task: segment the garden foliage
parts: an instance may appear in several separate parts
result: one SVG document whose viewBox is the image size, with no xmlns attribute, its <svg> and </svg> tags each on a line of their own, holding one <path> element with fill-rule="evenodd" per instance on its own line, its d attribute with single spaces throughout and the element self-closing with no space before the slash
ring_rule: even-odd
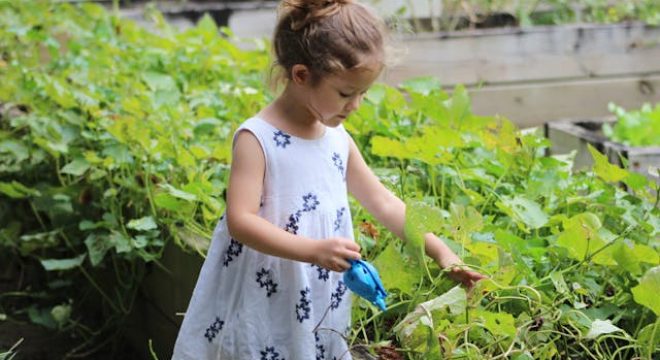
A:
<svg viewBox="0 0 660 360">
<path fill-rule="evenodd" d="M 227 30 L 218 28 L 208 16 L 191 30 L 174 31 L 157 12 L 150 13 L 158 31 L 153 34 L 92 4 L 75 5 L 37 1 L 24 3 L 0 2 L 0 267 L 30 269 L 30 284 L 0 294 L 1 321 L 28 321 L 77 335 L 82 344 L 75 351 L 89 351 L 118 333 L 132 306 L 147 264 L 156 264 L 168 242 L 204 254 L 214 225 L 224 209 L 223 192 L 227 181 L 231 137 L 238 124 L 264 106 L 271 97 L 263 85 L 269 62 L 263 41 L 250 42 L 252 50 L 238 48 Z M 458 86 L 450 96 L 432 79 L 406 81 L 400 90 L 376 84 L 346 126 L 381 180 L 407 202 L 406 244 L 397 240 L 354 203 L 358 239 L 366 257 L 377 265 L 390 296 L 385 314 L 363 301 L 356 301 L 351 344 L 373 350 L 391 343 L 411 359 L 448 358 L 494 359 L 611 358 L 654 357 L 660 338 L 656 293 L 660 290 L 658 195 L 646 178 L 611 165 L 593 148 L 594 172 L 571 173 L 571 155 L 545 157 L 548 141 L 532 131 L 521 131 L 505 118 L 472 115 L 466 90 Z M 433 230 L 473 267 L 491 277 L 469 292 L 457 286 L 423 255 L 422 234 Z"/>
</svg>

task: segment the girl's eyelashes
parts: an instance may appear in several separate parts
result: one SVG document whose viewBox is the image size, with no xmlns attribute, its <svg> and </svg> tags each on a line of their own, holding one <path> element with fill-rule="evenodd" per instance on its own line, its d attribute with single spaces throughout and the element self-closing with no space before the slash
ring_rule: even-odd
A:
<svg viewBox="0 0 660 360">
<path fill-rule="evenodd" d="M 355 96 L 355 93 L 345 93 L 340 91 L 339 93 L 341 97 L 345 98 L 349 98 Z M 366 94 L 367 90 L 366 90 L 359 93 L 360 96 L 364 96 Z"/>
</svg>

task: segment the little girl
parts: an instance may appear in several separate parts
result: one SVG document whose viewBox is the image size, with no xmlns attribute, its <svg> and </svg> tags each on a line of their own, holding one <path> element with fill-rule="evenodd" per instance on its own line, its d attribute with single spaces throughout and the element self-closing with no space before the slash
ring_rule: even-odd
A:
<svg viewBox="0 0 660 360">
<path fill-rule="evenodd" d="M 403 238 L 405 204 L 383 186 L 369 168 L 342 123 L 359 105 L 368 89 L 381 72 L 384 62 L 385 23 L 364 6 L 349 0 L 284 0 L 273 40 L 276 63 L 286 78 L 286 87 L 276 100 L 240 126 L 234 137 L 231 173 L 228 186 L 226 215 L 220 219 L 175 345 L 173 359 L 279 360 L 352 359 L 343 336 L 350 328 L 351 293 L 341 280 L 343 271 L 349 268 L 349 259 L 360 259 L 360 248 L 354 241 L 347 192 L 397 236 Z M 426 234 L 426 251 L 440 266 L 453 268 L 449 275 L 468 286 L 482 278 L 480 274 L 452 266 L 461 263 L 458 258 L 437 236 Z"/>
</svg>

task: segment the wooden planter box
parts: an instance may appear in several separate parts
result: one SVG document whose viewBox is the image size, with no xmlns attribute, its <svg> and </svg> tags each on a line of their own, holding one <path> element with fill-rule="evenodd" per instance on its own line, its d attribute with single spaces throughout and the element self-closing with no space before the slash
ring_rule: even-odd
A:
<svg viewBox="0 0 660 360">
<path fill-rule="evenodd" d="M 600 118 L 602 119 L 578 120 L 566 120 L 550 123 L 546 123 L 544 127 L 545 135 L 552 143 L 549 154 L 565 154 L 575 150 L 577 151 L 574 163 L 574 170 L 590 169 L 593 165 L 593 159 L 587 147 L 588 143 L 606 155 L 611 163 L 624 167 L 622 158 L 627 159 L 629 170 L 639 173 L 660 184 L 660 179 L 656 172 L 649 172 L 649 168 L 655 169 L 660 168 L 660 147 L 639 147 L 629 146 L 610 141 L 601 133 L 602 125 L 607 122 L 611 123 L 616 120 L 613 118 Z"/>
<path fill-rule="evenodd" d="M 645 102 L 656 103 L 660 100 L 660 28 L 637 23 L 597 25 L 590 24 L 493 29 L 417 35 L 401 39 L 407 54 L 386 74 L 386 81 L 394 84 L 411 77 L 429 75 L 437 78 L 449 89 L 462 82 L 470 89 L 474 113 L 484 115 L 502 114 L 522 127 L 539 126 L 546 122 L 564 118 L 594 118 L 608 116 L 607 105 L 611 101 L 625 108 L 638 108 Z"/>
<path fill-rule="evenodd" d="M 162 257 L 159 261 L 163 267 L 152 264 L 145 277 L 126 328 L 129 340 L 135 349 L 141 353 L 144 359 L 152 359 L 149 353 L 149 341 L 152 341 L 153 350 L 161 360 L 171 358 L 174 344 L 181 324 L 204 260 L 199 254 L 185 252 L 177 245 L 170 241 L 166 246 Z"/>
</svg>

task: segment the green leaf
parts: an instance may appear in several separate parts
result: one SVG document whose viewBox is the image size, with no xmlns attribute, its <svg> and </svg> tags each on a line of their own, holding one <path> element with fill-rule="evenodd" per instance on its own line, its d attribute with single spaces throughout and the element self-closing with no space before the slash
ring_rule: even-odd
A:
<svg viewBox="0 0 660 360">
<path fill-rule="evenodd" d="M 623 332 L 623 330 L 619 328 L 612 324 L 610 320 L 596 320 L 592 322 L 591 327 L 588 332 L 586 336 L 587 339 L 594 339 L 598 337 L 603 334 L 607 334 L 615 332 Z"/>
<path fill-rule="evenodd" d="M 409 158 L 409 153 L 404 144 L 396 140 L 394 140 L 384 137 L 376 136 L 371 139 L 371 153 L 378 156 L 385 157 L 392 157 L 400 159 L 404 159 Z"/>
<path fill-rule="evenodd" d="M 568 286 L 565 281 L 561 272 L 552 271 L 550 275 L 551 281 L 552 281 L 554 286 L 558 293 L 563 294 L 567 293 L 569 291 Z"/>
<path fill-rule="evenodd" d="M 590 144 L 588 144 L 588 149 L 592 156 L 595 164 L 593 169 L 597 176 L 598 176 L 605 181 L 610 182 L 617 182 L 623 180 L 629 176 L 629 172 L 614 165 L 609 162 L 606 156 L 602 154 L 597 150 Z"/>
<path fill-rule="evenodd" d="M 190 201 L 197 201 L 197 196 L 193 194 L 180 190 L 168 184 L 163 184 L 159 187 L 166 189 L 169 194 L 176 198 L 185 200 Z"/>
<path fill-rule="evenodd" d="M 68 174 L 76 176 L 81 176 L 90 168 L 90 164 L 83 158 L 76 158 L 71 162 L 64 166 L 60 171 L 61 173 Z"/>
<path fill-rule="evenodd" d="M 539 204 L 522 196 L 516 196 L 512 198 L 502 196 L 501 201 L 498 205 L 501 209 L 511 216 L 516 222 L 524 224 L 527 228 L 533 229 L 537 229 L 545 225 L 549 219 L 548 215 L 543 211 Z"/>
<path fill-rule="evenodd" d="M 155 221 L 152 216 L 149 216 L 138 219 L 134 219 L 128 222 L 127 227 L 134 230 L 142 231 L 146 231 L 150 230 L 157 229 L 158 227 Z"/>
<path fill-rule="evenodd" d="M 11 183 L 4 182 L 0 182 L 0 193 L 4 194 L 12 198 L 17 199 L 26 198 L 32 196 L 39 196 L 41 195 L 39 191 L 34 189 L 29 188 L 22 184 L 16 181 L 12 181 Z"/>
<path fill-rule="evenodd" d="M 641 329 L 637 338 L 639 345 L 648 349 L 656 349 L 660 344 L 660 334 L 657 333 L 660 328 L 660 318 L 656 318 L 656 322 L 647 325 Z"/>
<path fill-rule="evenodd" d="M 413 294 L 413 285 L 420 281 L 421 275 L 421 271 L 419 266 L 408 268 L 403 265 L 403 255 L 397 250 L 394 242 L 390 242 L 386 248 L 378 256 L 372 263 L 378 269 L 382 282 L 386 288 L 397 288 L 402 292 L 408 294 Z"/>
<path fill-rule="evenodd" d="M 435 77 L 419 77 L 404 81 L 400 86 L 403 89 L 410 92 L 418 93 L 425 96 L 429 95 L 433 91 L 441 89 L 441 84 L 439 80 Z"/>
<path fill-rule="evenodd" d="M 51 329 L 54 329 L 58 326 L 52 316 L 50 311 L 46 309 L 40 309 L 35 305 L 33 305 L 28 308 L 28 315 L 32 323 L 41 325 Z"/>
<path fill-rule="evenodd" d="M 442 228 L 442 213 L 436 208 L 418 201 L 408 201 L 406 204 L 406 216 L 404 230 L 406 240 L 404 248 L 408 254 L 421 264 L 424 262 L 425 246 L 425 242 L 424 235 L 429 232 L 434 233 L 439 233 Z"/>
<path fill-rule="evenodd" d="M 106 236 L 102 236 L 95 234 L 89 234 L 85 240 L 85 244 L 89 255 L 92 266 L 96 267 L 101 263 L 107 252 L 112 246 L 109 240 Z"/>
<path fill-rule="evenodd" d="M 570 257 L 582 261 L 599 249 L 605 246 L 608 243 L 600 237 L 599 232 L 602 226 L 598 217 L 592 213 L 582 213 L 572 217 L 564 222 L 564 230 L 557 239 L 557 245 L 567 249 Z M 616 263 L 613 257 L 613 248 L 609 247 L 595 255 L 592 260 L 597 263 L 605 265 L 615 265 Z"/>
<path fill-rule="evenodd" d="M 166 74 L 159 73 L 153 72 L 146 72 L 142 74 L 142 78 L 152 91 L 165 90 L 167 91 L 178 90 L 176 83 L 172 77 Z"/>
<path fill-rule="evenodd" d="M 653 264 L 660 262 L 660 258 L 656 250 L 648 246 L 640 244 L 636 244 L 630 241 L 622 241 L 614 247 L 612 255 L 616 262 L 626 270 L 635 275 L 639 275 L 642 270 L 640 264 L 642 262 Z"/>
<path fill-rule="evenodd" d="M 464 86 L 459 84 L 455 87 L 451 98 L 445 101 L 445 103 L 448 107 L 449 111 L 449 117 L 450 121 L 454 124 L 461 124 L 462 120 L 470 115 L 471 111 L 470 106 L 470 100 L 466 90 Z"/>
<path fill-rule="evenodd" d="M 498 336 L 514 337 L 516 334 L 516 328 L 514 319 L 512 315 L 505 312 L 495 313 L 479 309 L 481 310 L 477 310 L 475 315 L 480 318 L 484 320 L 484 325 L 493 335 Z"/>
<path fill-rule="evenodd" d="M 403 320 L 398 323 L 393 329 L 401 338 L 406 339 L 412 336 L 416 328 L 420 325 L 426 325 L 433 328 L 433 320 L 428 314 L 438 311 L 448 311 L 451 315 L 456 315 L 464 312 L 467 305 L 467 295 L 464 289 L 459 286 L 456 286 L 440 296 L 428 301 L 418 304 L 413 311 L 406 315 Z"/>
<path fill-rule="evenodd" d="M 121 233 L 116 231 L 113 231 L 109 238 L 110 243 L 114 246 L 118 254 L 122 253 L 126 253 L 130 252 L 132 248 L 132 244 L 131 239 L 125 236 Z"/>
<path fill-rule="evenodd" d="M 0 153 L 12 153 L 14 158 L 13 160 L 17 163 L 21 162 L 29 158 L 30 154 L 29 153 L 29 148 L 21 142 L 11 139 L 0 141 Z"/>
<path fill-rule="evenodd" d="M 449 223 L 451 227 L 451 230 L 456 242 L 463 247 L 471 241 L 470 234 L 480 231 L 483 227 L 483 217 L 478 211 L 478 210 L 471 206 L 465 206 L 453 203 L 450 206 L 450 214 Z"/>
<path fill-rule="evenodd" d="M 87 254 L 83 254 L 77 257 L 68 259 L 54 259 L 40 260 L 40 262 L 44 268 L 48 271 L 69 270 L 77 267 L 81 265 L 85 258 Z"/>
<path fill-rule="evenodd" d="M 647 307 L 653 311 L 656 316 L 660 316 L 660 301 L 658 301 L 658 295 L 660 292 L 660 266 L 656 266 L 656 267 L 649 269 L 644 276 L 640 279 L 639 284 L 631 289 L 634 300 L 638 303 Z"/>
</svg>

